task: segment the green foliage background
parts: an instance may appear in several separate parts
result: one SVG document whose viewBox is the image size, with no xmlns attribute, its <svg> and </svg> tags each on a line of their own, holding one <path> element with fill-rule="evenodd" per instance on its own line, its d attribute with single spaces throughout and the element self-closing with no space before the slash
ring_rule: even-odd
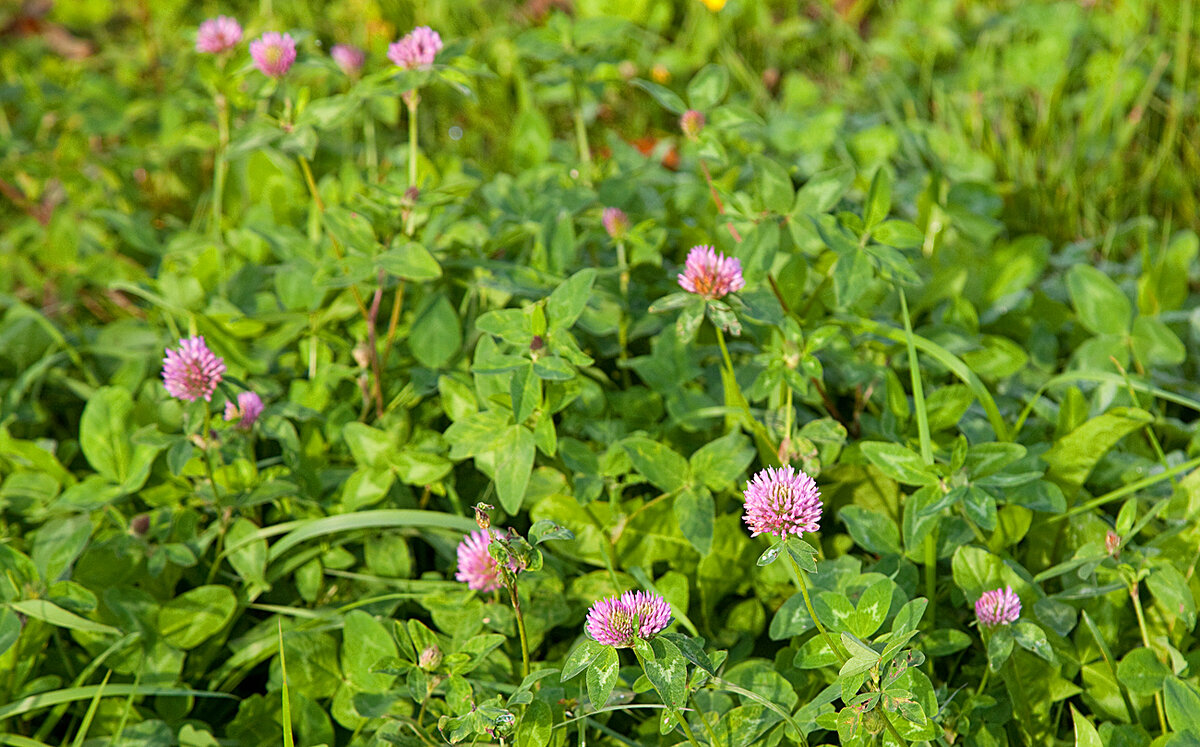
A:
<svg viewBox="0 0 1200 747">
<path fill-rule="evenodd" d="M 263 744 L 283 741 L 286 724 L 300 744 L 417 744 L 457 733 L 489 743 L 508 713 L 516 744 L 681 744 L 649 706 L 680 680 L 649 681 L 624 659 L 561 682 L 589 603 L 625 588 L 655 588 L 673 604 L 679 631 L 721 666 L 708 680 L 685 642 L 695 707 L 711 715 L 709 743 L 769 744 L 807 740 L 868 744 L 879 722 L 843 720 L 855 692 L 821 643 L 785 564 L 755 566 L 769 539 L 750 537 L 740 519 L 744 481 L 782 458 L 816 476 L 826 502 L 812 589 L 817 614 L 832 630 L 880 645 L 909 633 L 924 664 L 896 673 L 918 712 L 899 721 L 907 741 L 946 744 L 1189 744 L 1200 738 L 1196 627 L 1200 497 L 1197 376 L 1197 31 L 1192 2 L 730 2 L 717 13 L 698 2 L 507 2 L 139 3 L 59 1 L 44 17 L 0 9 L 0 738 L 6 744 Z M 570 533 L 540 546 L 545 565 L 520 577 L 535 672 L 523 684 L 512 608 L 454 582 L 454 550 L 479 502 L 494 504 L 492 523 L 525 532 L 543 519 Z M 199 332 L 230 368 L 215 409 L 243 384 L 262 394 L 268 409 L 253 434 L 203 432 L 205 409 L 169 399 L 159 377 L 163 349 Z M 241 18 L 250 37 L 287 29 L 299 40 L 300 60 L 277 90 L 252 68 L 243 43 L 224 68 L 193 50 L 195 25 L 218 12 Z M 742 261 L 748 286 L 725 306 L 672 296 L 687 249 L 705 242 Z M 436 28 L 448 43 L 434 72 L 395 77 L 385 46 L 418 23 Z M 984 641 L 970 607 L 982 592 L 1008 584 L 1022 597 L 1023 622 Z M 345 77 L 323 51 L 343 41 L 369 50 L 363 77 Z M 634 225 L 619 249 L 599 221 L 603 206 L 622 207 Z M 402 91 L 419 84 L 419 155 L 410 149 Z M 695 143 L 678 133 L 683 108 L 701 109 L 708 123 Z M 229 176 L 214 210 L 214 154 L 224 149 Z M 222 144 L 214 93 L 226 100 L 232 128 Z M 420 189 L 413 203 L 407 165 L 416 154 Z M 420 653 L 435 644 L 445 659 L 421 668 Z M 616 706 L 592 711 L 606 681 Z"/>
</svg>

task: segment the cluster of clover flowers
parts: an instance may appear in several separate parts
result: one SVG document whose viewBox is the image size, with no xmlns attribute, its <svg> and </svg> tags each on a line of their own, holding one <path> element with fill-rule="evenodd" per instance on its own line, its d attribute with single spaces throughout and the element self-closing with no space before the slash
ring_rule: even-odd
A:
<svg viewBox="0 0 1200 747">
<path fill-rule="evenodd" d="M 256 68 L 268 77 L 279 78 L 286 74 L 297 58 L 296 43 L 291 34 L 269 31 L 249 44 L 249 51 Z M 438 33 L 427 27 L 418 27 L 388 47 L 388 57 L 395 65 L 406 70 L 423 68 L 432 65 L 443 44 Z M 223 15 L 205 21 L 198 28 L 196 38 L 196 51 L 203 53 L 220 55 L 231 50 L 242 40 L 243 30 L 237 20 Z M 330 50 L 331 59 L 348 75 L 358 74 L 367 59 L 364 51 L 350 45 L 336 44 Z"/>
<path fill-rule="evenodd" d="M 759 564 L 772 561 L 792 538 L 795 543 L 803 534 L 818 532 L 823 509 L 820 492 L 813 478 L 789 465 L 765 468 L 756 474 L 744 487 L 744 520 L 752 536 L 769 535 L 779 538 Z M 585 631 L 596 643 L 617 648 L 634 648 L 641 641 L 651 641 L 672 623 L 671 606 L 660 594 L 644 591 L 630 591 L 595 601 L 586 616 Z M 677 282 L 686 291 L 712 302 L 743 288 L 745 284 L 739 259 L 727 257 L 706 244 L 691 248 Z M 493 529 L 482 529 L 466 536 L 457 548 L 458 564 L 457 579 L 473 590 L 485 592 L 498 590 L 521 569 L 511 560 L 503 571 L 489 548 L 501 536 Z M 1010 586 L 985 592 L 973 604 L 979 626 L 986 631 L 1017 622 L 1021 612 L 1020 599 Z M 630 228 L 626 214 L 617 208 L 605 208 L 602 219 L 606 231 L 619 242 Z M 796 566 L 797 578 L 810 616 L 829 649 L 841 659 L 843 655 L 814 612 L 800 566 Z M 801 541 L 784 552 L 816 553 L 812 547 Z"/>
</svg>

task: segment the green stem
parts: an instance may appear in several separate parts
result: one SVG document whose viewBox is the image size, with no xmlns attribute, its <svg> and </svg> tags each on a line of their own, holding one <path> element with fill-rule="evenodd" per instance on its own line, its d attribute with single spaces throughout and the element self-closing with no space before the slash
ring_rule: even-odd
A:
<svg viewBox="0 0 1200 747">
<path fill-rule="evenodd" d="M 229 117 L 227 101 L 223 94 L 217 93 L 214 98 L 217 115 L 218 143 L 214 158 L 213 192 L 212 199 L 212 224 L 211 229 L 214 235 L 219 237 L 221 232 L 223 201 L 223 194 L 226 177 L 227 167 L 225 156 L 229 141 Z"/>
<path fill-rule="evenodd" d="M 666 695 L 658 690 L 655 684 L 655 689 L 658 693 L 665 706 L 675 714 L 678 721 L 682 727 L 688 740 L 693 747 L 700 747 L 700 746 L 683 713 L 680 709 L 669 704 Z M 635 648 L 634 652 L 643 673 L 647 673 L 644 659 Z"/>
<path fill-rule="evenodd" d="M 408 176 L 410 195 L 414 196 L 412 203 L 409 207 L 405 230 L 406 235 L 412 236 L 415 225 L 415 219 L 419 156 L 418 143 L 418 116 L 419 96 L 415 89 L 406 92 L 404 98 L 408 111 L 408 134 L 409 138 L 408 161 Z"/>
<path fill-rule="evenodd" d="M 700 719 L 704 727 L 710 743 L 714 747 L 718 746 L 717 739 L 712 727 L 703 710 L 695 698 L 695 693 L 692 693 L 690 697 L 694 708 Z"/>
<path fill-rule="evenodd" d="M 516 618 L 520 641 L 522 656 L 522 677 L 528 677 L 530 673 L 530 657 L 528 645 L 526 629 L 520 604 L 515 577 L 508 584 L 508 589 Z"/>
<path fill-rule="evenodd" d="M 1148 634 L 1142 606 L 1140 600 L 1139 585 L 1135 582 L 1130 585 L 1129 592 L 1133 603 L 1138 624 L 1142 639 L 1146 649 L 1153 650 Z M 1168 730 L 1162 698 L 1161 691 L 1156 691 L 1154 697 L 1157 714 L 1161 729 L 1163 734 L 1167 734 Z"/>
<path fill-rule="evenodd" d="M 934 461 L 931 442 L 931 438 L 913 332 L 905 295 L 902 289 L 897 286 L 900 301 L 905 334 L 911 382 L 913 393 L 915 415 L 917 419 L 919 440 L 922 458 L 926 465 L 932 465 Z"/>
<path fill-rule="evenodd" d="M 987 666 L 976 690 L 976 696 L 980 695 L 984 692 L 990 676 L 991 667 Z"/>
<path fill-rule="evenodd" d="M 731 378 L 735 375 L 730 355 L 727 348 L 722 329 L 719 325 L 714 325 L 715 330 L 718 343 L 726 369 Z"/>
<path fill-rule="evenodd" d="M 617 262 L 619 270 L 619 284 L 623 305 L 619 322 L 618 334 L 620 351 L 619 360 L 623 363 L 628 360 L 628 291 L 630 275 L 627 263 L 624 241 L 618 240 L 616 244 Z M 621 365 L 623 381 L 628 388 L 630 384 L 629 369 Z"/>
<path fill-rule="evenodd" d="M 926 595 L 929 601 L 929 607 L 928 616 L 930 629 L 935 629 L 936 613 L 936 584 L 937 562 L 937 529 L 936 526 L 924 540 L 924 563 Z"/>
<path fill-rule="evenodd" d="M 886 728 L 893 739 L 902 745 L 907 745 L 908 743 L 902 736 L 893 724 L 889 716 L 886 712 L 882 712 L 884 723 Z"/>
<path fill-rule="evenodd" d="M 784 552 L 792 565 L 795 579 L 803 597 L 807 610 L 817 629 L 827 645 L 843 665 L 848 661 L 848 657 L 842 650 L 840 646 L 835 643 L 819 620 L 811 603 L 810 597 L 804 577 L 804 572 L 790 553 L 785 548 Z"/>
<path fill-rule="evenodd" d="M 378 184 L 378 153 L 374 120 L 369 111 L 365 117 L 364 124 L 365 155 L 369 181 L 373 184 Z"/>
<path fill-rule="evenodd" d="M 587 131 L 582 109 L 582 99 L 579 94 L 577 85 L 572 85 L 575 101 L 575 105 L 573 109 L 573 117 L 578 150 L 583 167 L 583 180 L 585 184 L 591 184 L 592 160 Z"/>
</svg>

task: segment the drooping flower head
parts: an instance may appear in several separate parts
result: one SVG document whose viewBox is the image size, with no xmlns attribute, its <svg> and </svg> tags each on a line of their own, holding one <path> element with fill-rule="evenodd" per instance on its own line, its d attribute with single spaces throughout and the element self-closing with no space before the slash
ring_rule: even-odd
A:
<svg viewBox="0 0 1200 747">
<path fill-rule="evenodd" d="M 744 520 L 754 536 L 765 534 L 779 535 L 781 539 L 786 539 L 789 534 L 799 536 L 804 533 L 818 531 L 823 507 L 817 486 L 811 476 L 788 465 L 780 468 L 769 467 L 759 472 L 747 485 L 744 491 L 745 503 Z"/>
<path fill-rule="evenodd" d="M 740 262 L 737 258 L 725 256 L 707 245 L 699 245 L 691 249 L 685 263 L 684 272 L 677 275 L 679 284 L 686 291 L 711 299 L 719 299 L 731 292 L 741 290 L 745 285 Z"/>
<path fill-rule="evenodd" d="M 346 75 L 356 75 L 361 69 L 365 61 L 365 52 L 351 45 L 339 44 L 333 46 L 330 51 L 330 56 Z"/>
<path fill-rule="evenodd" d="M 239 23 L 233 18 L 222 15 L 205 21 L 198 28 L 196 40 L 196 51 L 205 53 L 218 54 L 226 51 L 232 48 L 241 40 L 243 32 Z"/>
<path fill-rule="evenodd" d="M 264 407 L 261 399 L 258 394 L 252 391 L 246 391 L 238 394 L 236 404 L 232 401 L 226 401 L 224 416 L 225 421 L 238 420 L 236 428 L 249 431 L 263 411 Z"/>
<path fill-rule="evenodd" d="M 978 621 L 981 625 L 988 627 L 1011 624 L 1019 618 L 1021 610 L 1021 604 L 1019 598 L 1013 591 L 1010 585 L 1003 589 L 998 589 L 986 592 L 975 602 L 975 610 Z"/>
<path fill-rule="evenodd" d="M 210 402 L 213 393 L 220 382 L 226 369 L 223 359 L 214 355 L 206 345 L 203 336 L 180 339 L 180 350 L 167 349 L 163 362 L 162 375 L 165 387 L 170 395 L 186 401 L 193 401 L 200 398 Z"/>
<path fill-rule="evenodd" d="M 629 591 L 618 597 L 608 597 L 595 602 L 588 612 L 585 627 L 588 634 L 599 643 L 616 647 L 631 647 L 636 639 L 651 640 L 671 623 L 670 605 L 660 595 L 639 591 Z"/>
<path fill-rule="evenodd" d="M 465 536 L 457 548 L 458 569 L 456 579 L 467 584 L 470 589 L 485 592 L 500 589 L 503 583 L 499 566 L 488 550 L 490 543 L 499 535 L 493 530 L 480 529 Z M 516 558 L 509 558 L 508 568 L 514 573 L 520 571 L 520 566 Z"/>
<path fill-rule="evenodd" d="M 409 34 L 389 46 L 387 56 L 393 63 L 405 70 L 426 68 L 432 65 L 438 52 L 442 49 L 443 44 L 439 34 L 426 26 L 415 27 Z"/>
<path fill-rule="evenodd" d="M 624 238 L 629 229 L 630 225 L 628 217 L 621 209 L 614 207 L 607 207 L 603 209 L 602 218 L 602 222 L 606 231 L 611 238 L 618 241 Z"/>
<path fill-rule="evenodd" d="M 629 611 L 636 624 L 636 634 L 643 639 L 648 640 L 654 637 L 668 626 L 672 620 L 670 604 L 661 596 L 653 593 L 641 591 L 627 591 L 620 597 L 621 601 Z"/>
<path fill-rule="evenodd" d="M 699 110 L 690 109 L 681 114 L 680 123 L 681 130 L 688 139 L 693 141 L 697 140 L 700 133 L 707 122 L 703 114 Z"/>
<path fill-rule="evenodd" d="M 249 50 L 255 65 L 264 75 L 275 78 L 281 77 L 287 73 L 296 58 L 296 48 L 294 39 L 287 33 L 281 34 L 277 32 L 265 32 L 261 38 L 250 43 Z"/>
</svg>

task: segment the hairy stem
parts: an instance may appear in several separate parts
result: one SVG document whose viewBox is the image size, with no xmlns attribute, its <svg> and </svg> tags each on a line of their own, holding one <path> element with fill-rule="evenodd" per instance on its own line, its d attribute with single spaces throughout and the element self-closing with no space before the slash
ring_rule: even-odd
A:
<svg viewBox="0 0 1200 747">
<path fill-rule="evenodd" d="M 810 597 L 804 577 L 804 571 L 785 548 L 785 553 L 792 566 L 797 585 L 803 597 L 808 612 L 813 621 L 816 628 L 826 644 L 843 665 L 848 661 L 848 656 L 833 640 L 819 620 L 812 605 Z"/>
<path fill-rule="evenodd" d="M 528 677 L 530 673 L 530 657 L 528 645 L 526 629 L 521 608 L 515 577 L 513 577 L 507 584 L 512 605 L 514 609 L 519 634 L 522 656 L 522 677 Z"/>
</svg>

